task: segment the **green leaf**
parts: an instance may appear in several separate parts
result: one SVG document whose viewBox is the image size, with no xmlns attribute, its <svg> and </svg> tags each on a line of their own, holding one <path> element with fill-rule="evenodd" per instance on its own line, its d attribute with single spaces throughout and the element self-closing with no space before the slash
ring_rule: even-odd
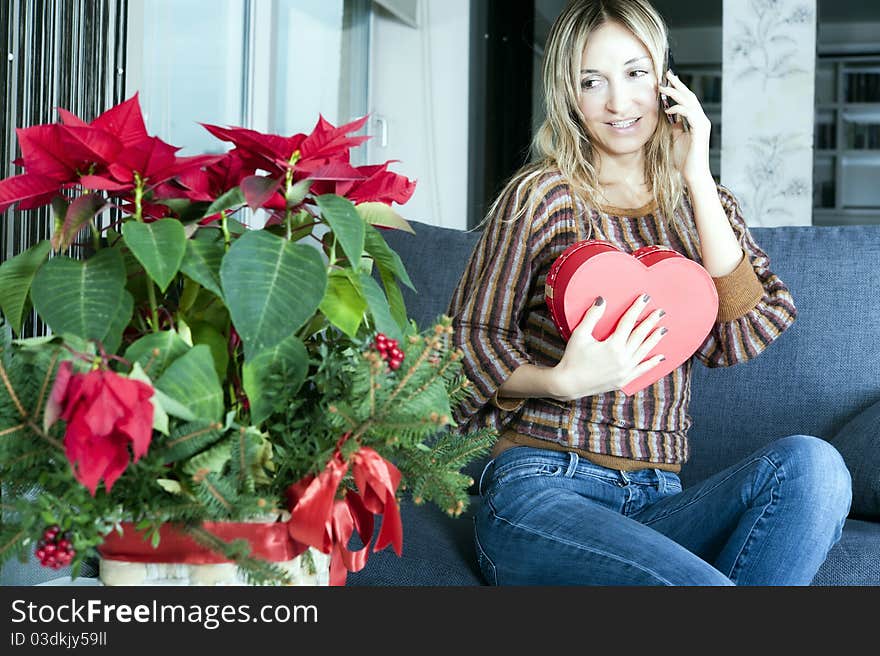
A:
<svg viewBox="0 0 880 656">
<path fill-rule="evenodd" d="M 123 238 L 126 244 L 150 277 L 159 287 L 164 292 L 179 270 L 186 250 L 187 240 L 183 224 L 176 219 L 168 218 L 150 223 L 126 222 L 123 226 Z"/>
<path fill-rule="evenodd" d="M 397 324 L 403 328 L 408 325 L 408 317 L 402 293 L 392 272 L 380 264 L 378 266 L 379 272 L 387 297 L 391 313 Z"/>
<path fill-rule="evenodd" d="M 278 389 L 269 382 L 271 377 L 284 373 L 283 388 L 284 397 L 279 400 L 285 402 L 294 397 L 304 381 L 308 370 L 309 359 L 307 351 L 302 341 L 293 334 L 275 346 L 264 350 L 245 362 L 242 372 L 243 385 L 250 404 L 252 424 L 258 424 L 265 420 L 274 410 L 279 402 L 273 393 Z"/>
<path fill-rule="evenodd" d="M 364 249 L 365 239 L 365 223 L 349 200 L 333 194 L 328 194 L 316 197 L 316 201 L 322 213 L 322 218 L 329 224 L 352 268 L 358 266 Z"/>
<path fill-rule="evenodd" d="M 188 352 L 189 347 L 174 330 L 169 330 L 146 335 L 133 343 L 125 352 L 125 359 L 142 367 L 154 378 L 159 378 L 171 362 Z M 154 355 L 153 351 L 158 351 L 158 355 Z"/>
<path fill-rule="evenodd" d="M 164 490 L 172 494 L 179 494 L 183 492 L 182 487 L 178 481 L 171 479 L 156 479 L 157 484 Z"/>
<path fill-rule="evenodd" d="M 365 202 L 357 205 L 355 209 L 366 224 L 402 230 L 411 234 L 415 234 L 415 232 L 409 223 L 402 217 L 390 206 L 380 202 Z"/>
<path fill-rule="evenodd" d="M 314 181 L 309 179 L 303 179 L 291 186 L 286 195 L 286 207 L 289 209 L 294 207 L 302 202 Z"/>
<path fill-rule="evenodd" d="M 367 302 L 356 285 L 352 281 L 345 271 L 332 271 L 329 277 L 327 290 L 320 304 L 320 310 L 332 324 L 336 326 L 351 338 L 355 338 L 367 307 Z"/>
<path fill-rule="evenodd" d="M 120 310 L 114 316 L 108 328 L 108 330 L 103 340 L 103 346 L 108 354 L 115 354 L 121 344 L 124 331 L 126 327 L 129 323 L 133 314 L 134 302 L 132 295 L 128 291 L 124 291 Z"/>
<path fill-rule="evenodd" d="M 219 380 L 225 380 L 229 360 L 228 343 L 226 336 L 210 323 L 206 322 L 195 321 L 190 324 L 190 328 L 193 344 L 205 344 L 210 348 L 215 367 Z"/>
<path fill-rule="evenodd" d="M 359 276 L 360 288 L 367 302 L 376 330 L 383 333 L 399 342 L 403 341 L 403 334 L 400 326 L 393 317 L 386 297 L 379 285 L 371 275 L 361 272 Z"/>
<path fill-rule="evenodd" d="M 69 202 L 67 198 L 60 195 L 56 195 L 51 202 L 56 228 L 62 224 L 69 208 Z"/>
<path fill-rule="evenodd" d="M 281 184 L 281 179 L 268 176 L 261 176 L 254 175 L 243 178 L 240 184 L 241 189 L 246 202 L 252 210 L 256 210 L 262 207 L 278 190 Z"/>
<path fill-rule="evenodd" d="M 366 226 L 366 230 L 365 247 L 367 251 L 374 259 L 379 267 L 390 271 L 402 282 L 412 290 L 417 291 L 411 281 L 402 261 L 397 253 L 390 247 L 377 229 L 371 226 Z"/>
<path fill-rule="evenodd" d="M 52 237 L 52 245 L 55 250 L 64 250 L 68 248 L 84 224 L 92 220 L 107 204 L 104 198 L 100 194 L 90 193 L 75 199 L 66 210 L 63 222 L 60 229 L 56 229 Z"/>
<path fill-rule="evenodd" d="M 214 201 L 206 211 L 204 216 L 206 217 L 229 209 L 235 207 L 243 205 L 245 201 L 244 195 L 239 187 L 234 187 L 226 192 Z"/>
<path fill-rule="evenodd" d="M 184 355 L 174 360 L 156 382 L 156 387 L 167 395 L 187 408 L 198 418 L 208 421 L 219 421 L 223 412 L 223 392 L 214 367 L 214 363 L 208 345 L 196 345 Z"/>
<path fill-rule="evenodd" d="M 154 395 L 152 399 L 154 405 L 158 405 L 167 414 L 189 422 L 196 421 L 197 418 L 195 414 L 183 404 L 173 399 L 156 387 L 154 387 Z"/>
<path fill-rule="evenodd" d="M 24 312 L 32 283 L 39 268 L 46 262 L 51 245 L 48 240 L 43 240 L 20 254 L 0 264 L 0 307 L 6 319 L 16 333 L 20 335 Z"/>
<path fill-rule="evenodd" d="M 163 434 L 168 435 L 169 431 L 168 416 L 161 404 L 156 401 L 155 396 L 151 401 L 153 408 L 153 428 Z M 135 362 L 128 377 L 133 380 L 138 380 L 147 384 L 153 387 L 153 382 L 138 362 Z"/>
<path fill-rule="evenodd" d="M 111 340 L 116 339 L 110 332 L 129 322 L 132 310 L 132 298 L 125 290 L 126 276 L 122 257 L 116 249 L 104 248 L 92 257 L 84 261 L 79 261 L 63 256 L 52 258 L 36 273 L 31 290 L 31 296 L 37 311 L 55 333 L 69 333 L 81 338 L 103 341 L 109 336 Z"/>
<path fill-rule="evenodd" d="M 235 241 L 223 260 L 220 272 L 224 297 L 234 325 L 244 344 L 248 358 L 264 349 L 273 347 L 308 321 L 320 305 L 327 285 L 327 276 L 324 261 L 316 249 L 308 245 L 291 243 L 263 230 L 247 232 Z"/>
<path fill-rule="evenodd" d="M 218 241 L 198 240 L 187 240 L 185 253 L 179 269 L 187 276 L 218 296 L 222 298 L 220 275 L 220 268 L 225 252 L 224 244 Z"/>
</svg>

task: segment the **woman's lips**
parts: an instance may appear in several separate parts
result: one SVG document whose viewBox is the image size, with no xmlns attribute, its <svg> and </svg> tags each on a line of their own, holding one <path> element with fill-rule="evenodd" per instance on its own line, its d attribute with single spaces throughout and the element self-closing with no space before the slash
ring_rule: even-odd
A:
<svg viewBox="0 0 880 656">
<path fill-rule="evenodd" d="M 637 117 L 631 124 L 626 127 L 616 127 L 610 123 L 606 123 L 611 129 L 617 133 L 624 134 L 635 131 L 640 121 L 641 117 Z"/>
</svg>

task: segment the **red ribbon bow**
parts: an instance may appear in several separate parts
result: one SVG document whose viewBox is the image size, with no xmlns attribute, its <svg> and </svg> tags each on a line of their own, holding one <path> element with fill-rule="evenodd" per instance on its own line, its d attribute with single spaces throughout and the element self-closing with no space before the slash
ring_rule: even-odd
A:
<svg viewBox="0 0 880 656">
<path fill-rule="evenodd" d="M 349 466 L 342 456 L 340 449 L 343 442 L 350 436 L 347 432 L 341 439 L 333 456 L 323 471 L 317 475 L 308 475 L 288 488 L 288 502 L 292 513 L 287 527 L 291 538 L 301 545 L 301 552 L 309 546 L 331 555 L 330 585 L 344 585 L 348 571 L 359 571 L 366 565 L 374 524 L 374 515 L 383 515 L 383 521 L 373 551 L 379 551 L 391 544 L 399 557 L 402 552 L 403 534 L 396 493 L 401 477 L 400 471 L 371 448 L 361 447 L 351 456 L 350 461 L 357 491 L 347 490 L 344 500 L 336 498 L 339 485 Z M 347 547 L 356 527 L 364 546 L 354 552 Z"/>
</svg>

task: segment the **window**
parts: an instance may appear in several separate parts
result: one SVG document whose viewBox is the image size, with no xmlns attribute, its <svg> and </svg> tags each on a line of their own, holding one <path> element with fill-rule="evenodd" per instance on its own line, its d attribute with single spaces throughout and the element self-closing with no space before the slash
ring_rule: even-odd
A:
<svg viewBox="0 0 880 656">
<path fill-rule="evenodd" d="M 138 91 L 148 130 L 182 149 L 181 154 L 216 152 L 225 147 L 200 126 L 199 122 L 248 127 L 260 131 L 288 135 L 312 130 L 320 114 L 336 125 L 366 113 L 370 0 L 139 0 L 130 0 L 127 97 Z"/>
</svg>

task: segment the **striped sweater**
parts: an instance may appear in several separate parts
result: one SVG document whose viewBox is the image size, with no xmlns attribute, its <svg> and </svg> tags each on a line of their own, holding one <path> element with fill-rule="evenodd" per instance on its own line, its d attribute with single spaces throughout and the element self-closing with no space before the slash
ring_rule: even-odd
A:
<svg viewBox="0 0 880 656">
<path fill-rule="evenodd" d="M 561 359 L 565 346 L 552 321 L 544 299 L 544 283 L 552 263 L 568 247 L 587 236 L 587 220 L 593 225 L 590 238 L 607 240 L 627 252 L 652 244 L 665 245 L 700 263 L 699 245 L 665 226 L 655 203 L 634 210 L 606 207 L 582 212 L 561 175 L 547 172 L 538 182 L 539 202 L 513 222 L 514 202 L 521 190 L 511 189 L 498 205 L 498 212 L 488 220 L 446 311 L 453 319 L 455 345 L 462 349 L 464 372 L 471 383 L 469 395 L 452 411 L 462 432 L 488 426 L 501 432 L 530 437 L 532 442 L 604 456 L 608 460 L 645 461 L 676 469 L 687 460 L 691 369 L 695 358 L 708 367 L 730 366 L 758 355 L 794 321 L 797 312 L 788 288 L 769 268 L 769 260 L 750 235 L 735 197 L 724 187 L 718 186 L 719 199 L 746 255 L 735 271 L 714 281 L 719 295 L 719 314 L 710 334 L 692 358 L 656 383 L 629 397 L 616 391 L 563 402 L 548 398 L 500 399 L 496 392 L 517 367 L 525 363 L 552 367 Z M 681 208 L 693 226 L 693 212 L 686 196 Z"/>
</svg>

